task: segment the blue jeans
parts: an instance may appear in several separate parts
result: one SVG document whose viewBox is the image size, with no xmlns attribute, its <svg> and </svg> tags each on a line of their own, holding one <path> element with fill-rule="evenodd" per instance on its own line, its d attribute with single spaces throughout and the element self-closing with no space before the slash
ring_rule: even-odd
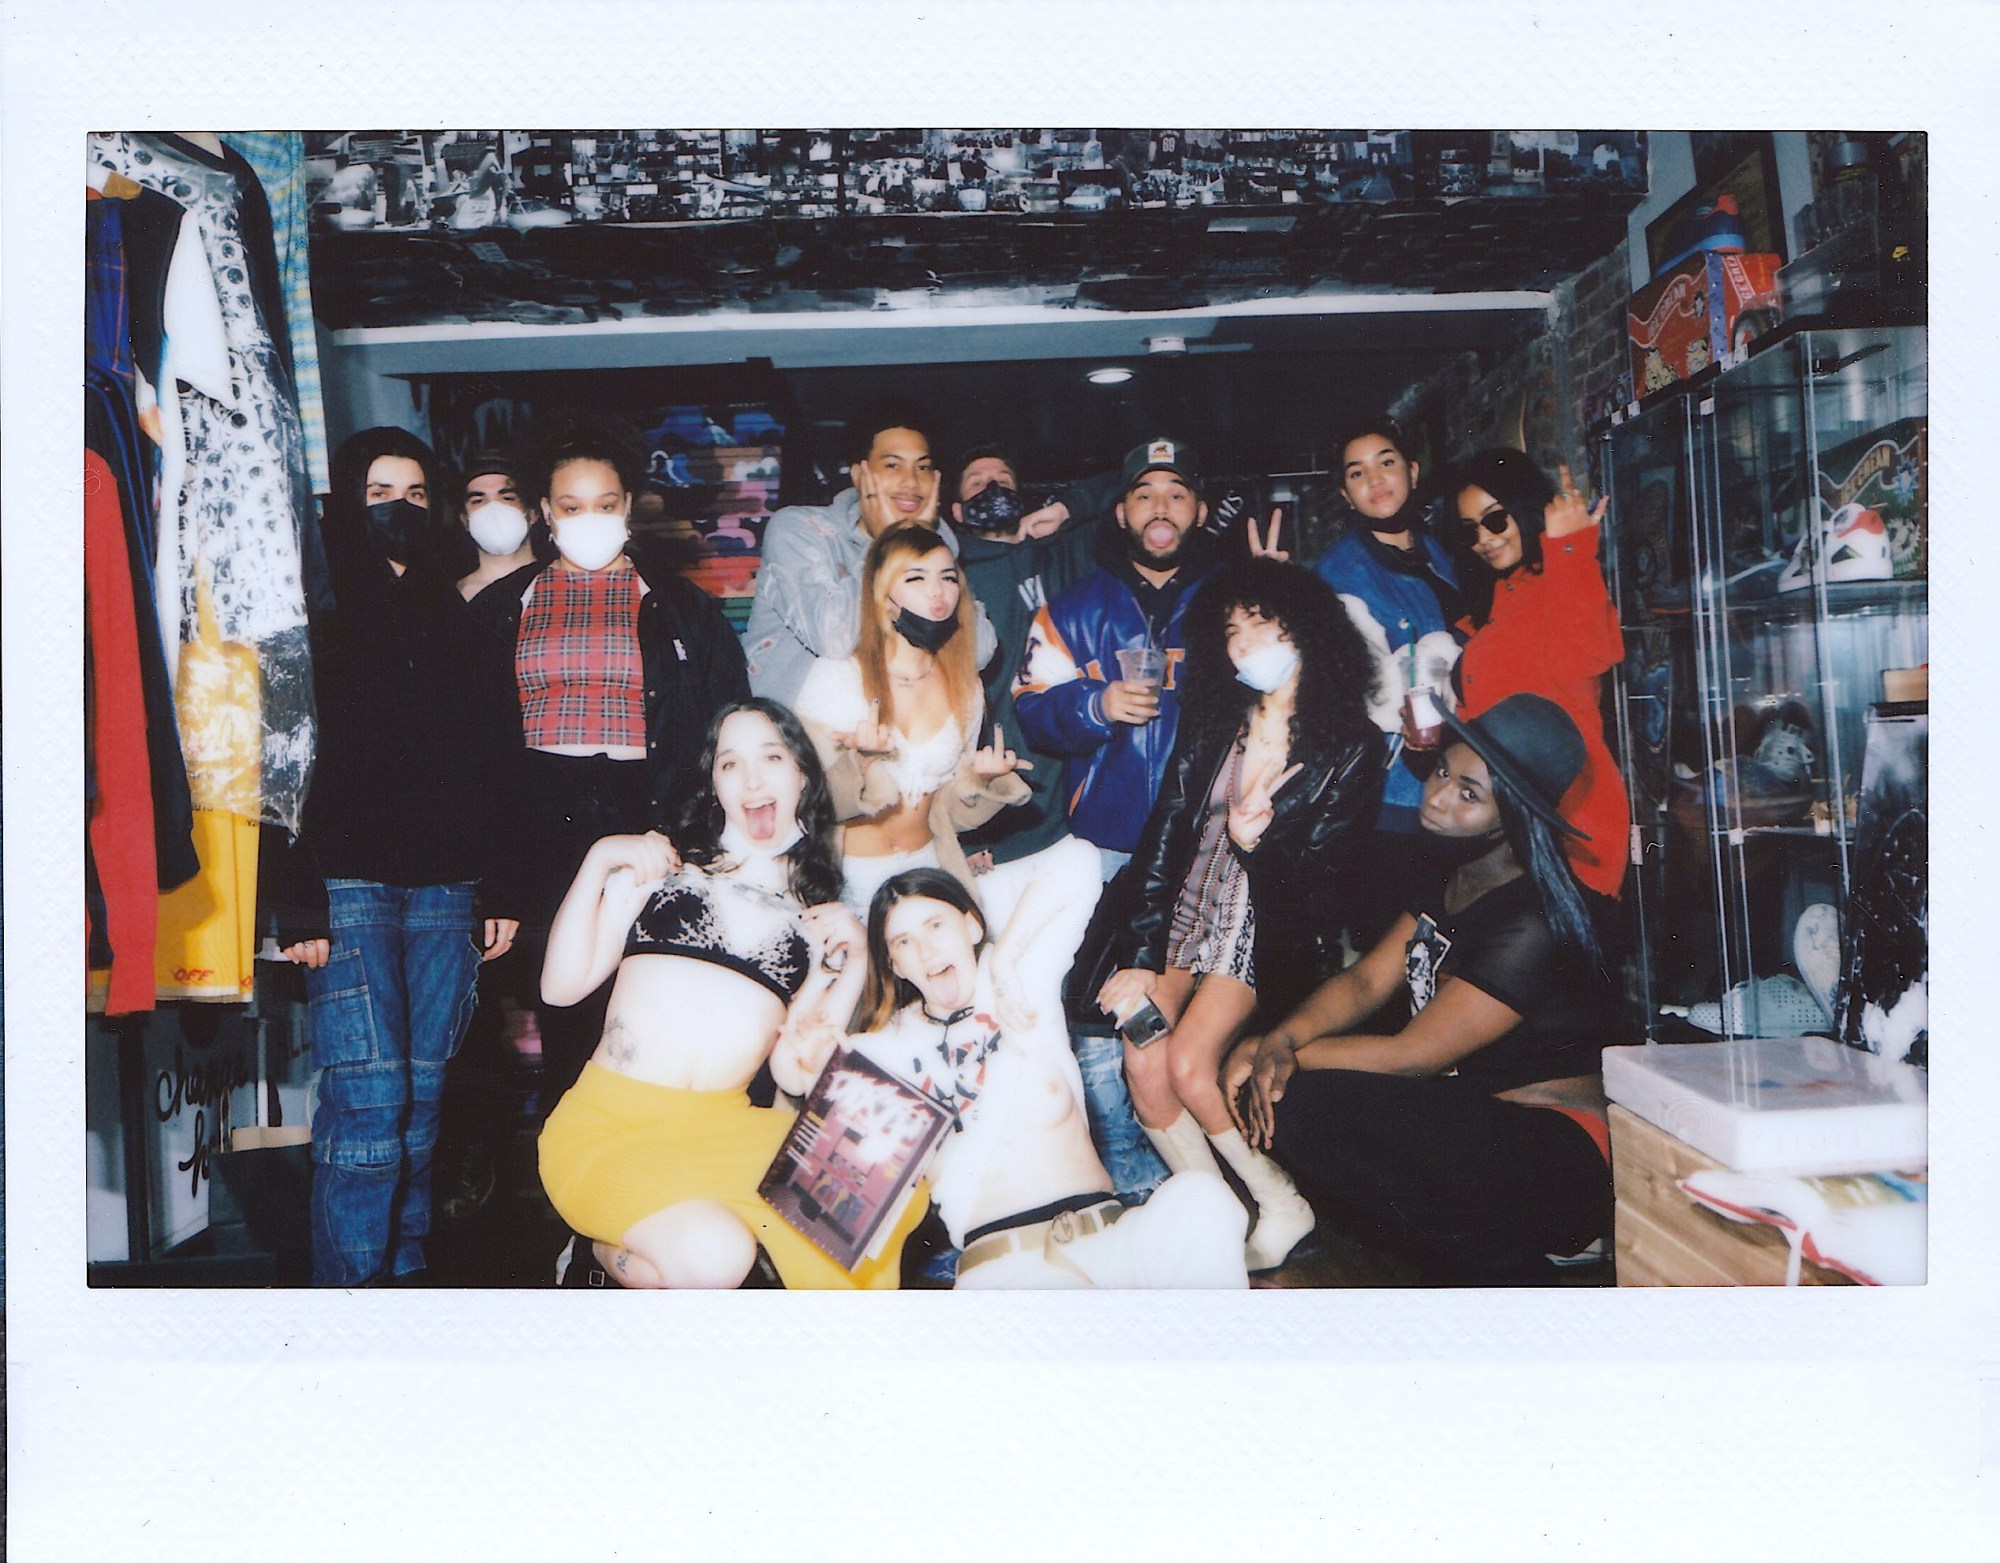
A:
<svg viewBox="0 0 2000 1563">
<path fill-rule="evenodd" d="M 1123 1070 L 1123 1042 L 1117 1035 L 1073 1034 L 1071 1041 L 1084 1084 L 1086 1112 L 1093 1142 L 1118 1195 L 1128 1204 L 1144 1201 L 1168 1176 L 1167 1168 L 1136 1118 Z"/>
<path fill-rule="evenodd" d="M 423 1269 L 430 1210 L 430 1178 L 447 1062 L 459 1044 L 475 1005 L 480 953 L 475 935 L 473 885 L 464 883 L 407 888 L 360 880 L 328 880 L 332 954 L 323 969 L 306 971 L 313 1066 L 320 1071 L 314 1120 L 311 1222 L 314 1285 L 366 1286 Z"/>
</svg>

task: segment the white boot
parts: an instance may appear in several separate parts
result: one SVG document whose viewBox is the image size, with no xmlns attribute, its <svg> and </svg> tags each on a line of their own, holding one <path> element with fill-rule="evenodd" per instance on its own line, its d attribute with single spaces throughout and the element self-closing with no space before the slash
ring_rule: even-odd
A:
<svg viewBox="0 0 2000 1563">
<path fill-rule="evenodd" d="M 1234 1126 L 1224 1133 L 1207 1136 L 1218 1154 L 1237 1174 L 1257 1204 L 1257 1219 L 1246 1243 L 1246 1266 L 1252 1272 L 1271 1269 L 1283 1263 L 1297 1243 L 1313 1230 L 1317 1220 L 1310 1206 L 1281 1166 L 1249 1145 Z"/>
<path fill-rule="evenodd" d="M 1164 1130 L 1140 1125 L 1171 1173 L 1197 1171 L 1212 1172 L 1216 1170 L 1214 1158 L 1205 1142 L 1207 1138 L 1192 1113 L 1184 1108 L 1178 1118 Z"/>
</svg>

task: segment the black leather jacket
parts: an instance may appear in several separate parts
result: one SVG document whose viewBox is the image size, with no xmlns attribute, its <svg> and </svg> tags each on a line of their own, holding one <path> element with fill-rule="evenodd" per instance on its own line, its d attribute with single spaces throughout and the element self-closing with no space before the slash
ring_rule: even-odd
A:
<svg viewBox="0 0 2000 1563">
<path fill-rule="evenodd" d="M 1350 903 L 1355 857 L 1380 808 L 1386 749 L 1382 734 L 1370 724 L 1344 741 L 1313 741 L 1300 759 L 1301 769 L 1274 797 L 1274 817 L 1253 851 L 1245 853 L 1230 843 L 1247 869 L 1256 921 L 1256 961 L 1260 1011 L 1274 1016 L 1296 1005 L 1323 979 L 1338 970 L 1340 936 Z M 1112 930 L 1113 969 L 1132 967 L 1163 971 L 1175 905 L 1192 866 L 1204 806 L 1233 741 L 1190 737 L 1177 747 L 1132 861 L 1123 872 L 1132 879 L 1120 897 L 1130 914 Z"/>
</svg>

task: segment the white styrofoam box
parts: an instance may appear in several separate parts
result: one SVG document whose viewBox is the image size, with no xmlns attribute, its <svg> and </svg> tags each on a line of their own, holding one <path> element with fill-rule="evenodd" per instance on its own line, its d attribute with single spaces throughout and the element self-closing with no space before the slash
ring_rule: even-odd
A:
<svg viewBox="0 0 2000 1563">
<path fill-rule="evenodd" d="M 1747 1171 L 1780 1171 L 1808 1175 L 1913 1170 L 1927 1166 L 1927 1087 L 1923 1073 L 1913 1067 L 1822 1038 L 1798 1037 L 1705 1043 L 1611 1047 L 1603 1050 L 1603 1080 L 1609 1099 L 1726 1166 Z"/>
</svg>

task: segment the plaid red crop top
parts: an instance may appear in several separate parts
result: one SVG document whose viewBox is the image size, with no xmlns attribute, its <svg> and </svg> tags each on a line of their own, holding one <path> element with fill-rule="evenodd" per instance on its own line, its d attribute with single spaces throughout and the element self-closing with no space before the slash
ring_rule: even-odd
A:
<svg viewBox="0 0 2000 1563">
<path fill-rule="evenodd" d="M 645 745 L 643 670 L 637 623 L 642 584 L 631 566 L 589 572 L 557 565 L 541 573 L 523 610 L 516 645 L 515 667 L 526 743 L 530 748 L 574 744 Z"/>
</svg>

